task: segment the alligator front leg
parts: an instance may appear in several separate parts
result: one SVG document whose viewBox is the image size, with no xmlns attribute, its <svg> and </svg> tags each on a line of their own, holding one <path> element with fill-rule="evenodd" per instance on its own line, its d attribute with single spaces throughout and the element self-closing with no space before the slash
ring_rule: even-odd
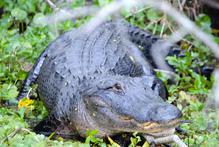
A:
<svg viewBox="0 0 219 147">
<path fill-rule="evenodd" d="M 175 143 L 180 147 L 187 147 L 187 145 L 176 135 L 171 135 L 163 137 L 155 138 L 151 136 L 145 136 L 146 140 L 150 143 L 158 144 L 169 143 L 173 142 Z"/>
</svg>

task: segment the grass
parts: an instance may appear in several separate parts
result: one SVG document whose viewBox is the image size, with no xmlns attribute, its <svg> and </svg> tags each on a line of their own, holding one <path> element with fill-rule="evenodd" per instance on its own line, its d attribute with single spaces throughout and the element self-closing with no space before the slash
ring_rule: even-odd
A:
<svg viewBox="0 0 219 147">
<path fill-rule="evenodd" d="M 45 25 L 36 25 L 38 17 L 52 13 L 52 11 L 43 0 L 18 0 L 14 2 L 11 0 L 5 0 L 0 2 L 0 6 L 4 11 L 0 18 L 0 106 L 0 146 L 89 146 L 92 144 L 95 146 L 107 146 L 103 140 L 94 137 L 96 131 L 88 132 L 88 136 L 85 143 L 70 140 L 66 141 L 61 138 L 57 140 L 52 140 L 46 136 L 36 134 L 31 131 L 32 124 L 37 122 L 47 115 L 47 112 L 41 101 L 35 100 L 33 101 L 26 99 L 19 103 L 19 107 L 7 107 L 4 105 L 6 100 L 14 104 L 20 85 L 25 78 L 29 70 L 39 55 L 52 40 L 56 38 L 56 31 L 63 32 L 79 26 L 87 21 L 90 16 L 73 21 L 68 21 L 57 24 L 54 32 L 54 25 L 47 26 Z M 193 121 L 191 123 L 182 125 L 182 127 L 188 134 L 179 136 L 190 146 L 196 146 L 211 147 L 219 145 L 219 121 L 217 112 L 206 105 L 208 100 L 208 95 L 211 89 L 213 81 L 213 76 L 210 80 L 191 69 L 200 68 L 202 65 L 215 63 L 213 56 L 205 46 L 190 36 L 186 36 L 180 43 L 182 49 L 186 52 L 184 58 L 168 57 L 169 64 L 175 67 L 176 78 L 174 84 L 169 84 L 166 76 L 161 73 L 157 73 L 160 78 L 164 81 L 170 94 L 169 98 L 169 102 L 175 104 L 182 110 L 184 119 Z M 123 15 L 129 22 L 153 33 L 164 37 L 170 34 L 176 27 L 173 22 L 164 15 L 150 8 L 146 8 L 141 11 L 137 11 L 134 13 L 123 11 Z M 210 26 L 211 22 L 207 15 L 201 14 L 195 22 L 207 33 L 212 34 L 212 30 Z M 71 6 L 72 8 L 84 5 L 84 1 L 76 0 Z M 135 146 L 139 138 L 134 134 L 131 146 Z M 105 5 L 110 1 L 100 1 L 94 1 L 98 5 Z M 111 146 L 117 146 L 111 139 Z M 215 36 L 216 41 L 219 39 Z"/>
</svg>

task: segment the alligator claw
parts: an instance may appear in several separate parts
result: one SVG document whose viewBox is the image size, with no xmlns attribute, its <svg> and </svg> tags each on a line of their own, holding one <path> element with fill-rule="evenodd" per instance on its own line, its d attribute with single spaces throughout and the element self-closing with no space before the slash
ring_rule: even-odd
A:
<svg viewBox="0 0 219 147">
<path fill-rule="evenodd" d="M 151 136 L 145 136 L 146 140 L 150 143 L 158 144 L 169 143 L 173 142 L 175 143 L 180 147 L 189 147 L 176 135 L 171 135 L 163 137 L 155 138 Z"/>
</svg>

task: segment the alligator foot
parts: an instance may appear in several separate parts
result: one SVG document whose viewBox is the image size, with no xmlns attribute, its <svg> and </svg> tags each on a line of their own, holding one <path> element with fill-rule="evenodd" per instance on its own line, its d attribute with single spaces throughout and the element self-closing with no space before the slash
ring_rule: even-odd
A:
<svg viewBox="0 0 219 147">
<path fill-rule="evenodd" d="M 160 144 L 173 142 L 175 143 L 180 147 L 189 147 L 176 135 L 172 135 L 163 137 L 155 138 L 151 136 L 145 136 L 146 139 L 149 143 Z"/>
</svg>

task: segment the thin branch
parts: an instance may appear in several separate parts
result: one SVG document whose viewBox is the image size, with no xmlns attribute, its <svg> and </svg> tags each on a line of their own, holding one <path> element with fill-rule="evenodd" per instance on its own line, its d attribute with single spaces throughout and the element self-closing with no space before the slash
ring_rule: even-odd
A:
<svg viewBox="0 0 219 147">
<path fill-rule="evenodd" d="M 65 8 L 60 9 L 53 14 L 51 15 L 40 18 L 38 21 L 48 25 L 64 21 L 72 19 L 76 19 L 82 17 L 94 14 L 98 12 L 99 8 L 95 6 L 83 6 L 85 7 L 80 7 L 76 8 L 73 10 L 63 9 Z"/>
<path fill-rule="evenodd" d="M 219 107 L 219 79 L 218 81 L 219 77 L 219 69 L 216 69 L 213 74 L 215 78 L 214 78 L 215 80 L 211 93 L 209 96 L 209 99 L 207 99 L 207 106 L 215 105 L 214 106 L 214 108 L 218 109 Z M 208 109 L 208 107 L 205 108 Z"/>
<path fill-rule="evenodd" d="M 168 49 L 174 44 L 179 41 L 186 35 L 187 35 L 187 33 L 184 29 L 180 29 L 177 31 L 173 32 L 171 36 L 170 36 L 168 40 L 163 40 L 159 41 L 152 46 L 151 53 L 154 61 L 160 70 L 161 69 L 168 71 L 172 71 L 172 69 L 166 64 L 165 59 L 167 55 L 169 50 Z"/>
<path fill-rule="evenodd" d="M 181 1 L 180 0 L 176 0 L 178 1 L 179 10 L 182 11 L 183 11 L 183 6 Z"/>
<path fill-rule="evenodd" d="M 32 90 L 32 88 L 30 88 L 28 92 L 26 97 L 29 98 L 30 93 Z"/>
<path fill-rule="evenodd" d="M 119 1 L 113 2 L 107 5 L 101 9 L 93 19 L 84 26 L 84 30 L 87 31 L 91 31 L 107 19 L 107 17 L 119 11 L 123 8 L 132 8 L 141 5 L 149 5 L 165 13 L 169 16 L 173 18 L 173 20 L 179 24 L 183 29 L 192 34 L 201 41 L 212 50 L 217 58 L 219 58 L 219 49 L 218 45 L 214 42 L 213 37 L 205 33 L 199 28 L 190 20 L 187 17 L 180 13 L 168 3 L 163 1 L 157 0 L 121 0 Z M 85 15 L 87 14 L 87 10 L 85 14 L 82 12 L 86 10 L 82 8 L 80 8 L 84 10 L 78 11 L 73 11 L 72 13 L 67 13 L 67 16 L 63 14 L 70 11 L 62 10 L 60 11 L 63 12 L 62 16 L 57 17 L 60 19 L 56 19 L 56 21 L 69 19 L 74 17 L 74 18 L 78 17 L 78 12 L 80 15 Z M 51 7 L 58 8 L 49 0 L 47 0 Z M 64 18 L 63 15 L 65 16 Z"/>
<path fill-rule="evenodd" d="M 174 19 L 175 23 L 176 22 L 183 28 L 188 32 L 192 34 L 201 41 L 212 50 L 216 57 L 219 58 L 219 49 L 218 45 L 214 42 L 213 37 L 205 33 L 199 28 L 190 20 L 185 16 L 177 11 L 175 8 L 171 7 L 168 3 L 164 2 L 148 0 L 148 4 L 152 4 L 151 5 L 165 13 Z"/>
<path fill-rule="evenodd" d="M 55 10 L 59 8 L 51 1 L 49 0 L 46 0 L 46 1 L 51 8 Z"/>
<path fill-rule="evenodd" d="M 178 75 L 175 73 L 170 71 L 159 69 L 154 69 L 155 72 L 160 72 L 167 75 L 167 76 L 172 77 L 176 77 Z"/>
<path fill-rule="evenodd" d="M 107 19 L 107 17 L 111 15 L 116 13 L 116 12 L 120 11 L 122 7 L 126 4 L 125 0 L 123 0 L 119 1 L 113 2 L 107 5 L 100 10 L 95 17 L 90 20 L 87 24 L 85 24 L 84 29 L 85 30 L 83 31 L 90 32 L 93 30 Z M 127 0 L 127 2 L 130 2 L 130 0 Z M 131 2 L 132 4 L 132 1 Z"/>
<path fill-rule="evenodd" d="M 9 140 L 9 138 L 13 138 L 16 134 L 20 133 L 21 131 L 31 133 L 31 131 L 25 128 L 18 128 L 16 129 L 8 135 L 3 139 L 1 140 L 1 144 L 2 144 L 7 140 Z M 39 143 L 39 140 L 36 136 L 35 138 Z"/>
<path fill-rule="evenodd" d="M 174 8 L 169 4 L 166 2 L 158 0 L 145 0 L 147 1 L 141 0 L 134 0 L 136 1 L 130 0 L 121 0 L 123 1 L 115 2 L 114 2 L 102 8 L 96 16 L 86 25 L 88 30 L 92 28 L 93 29 L 95 28 L 104 21 L 107 17 L 108 16 L 117 12 L 124 7 L 125 8 L 127 8 L 127 6 L 132 7 L 134 7 L 140 5 L 150 5 L 159 10 L 165 13 L 169 16 L 173 18 L 173 20 L 179 24 L 183 29 L 192 34 L 201 41 L 213 51 L 217 58 L 219 58 L 219 49 L 218 45 L 214 42 L 213 37 L 205 33 L 199 28 L 190 20 L 184 15 L 180 13 L 179 12 L 179 11 Z"/>
</svg>

